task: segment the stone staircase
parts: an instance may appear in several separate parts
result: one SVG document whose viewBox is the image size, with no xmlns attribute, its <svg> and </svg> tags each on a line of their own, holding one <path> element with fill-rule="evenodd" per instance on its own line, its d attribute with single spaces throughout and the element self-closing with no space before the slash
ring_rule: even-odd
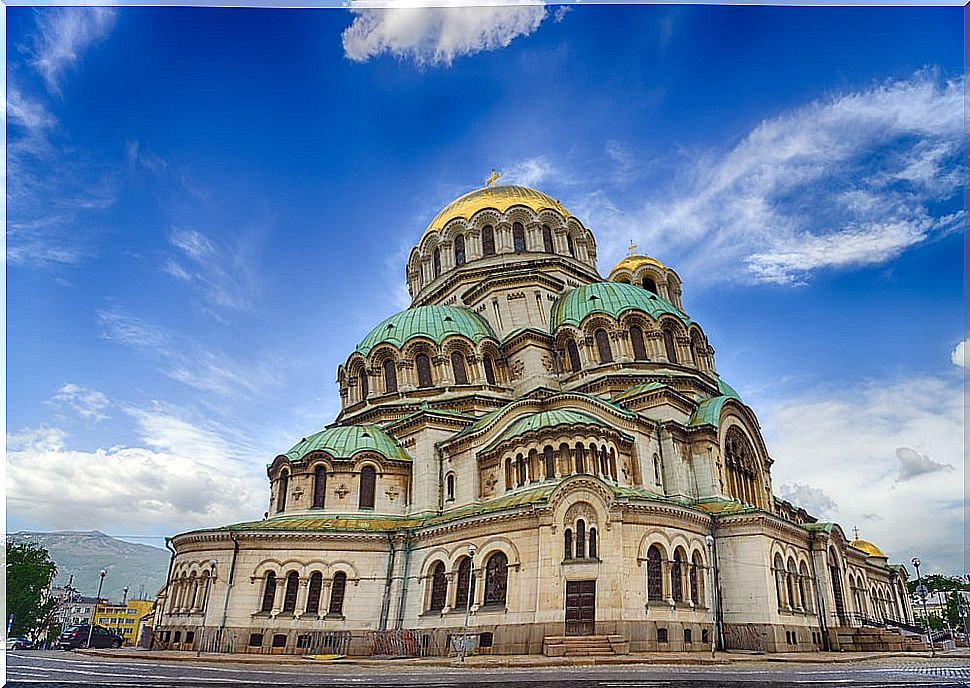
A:
<svg viewBox="0 0 970 688">
<path fill-rule="evenodd" d="M 552 657 L 581 657 L 629 654 L 629 642 L 621 635 L 591 635 L 589 636 L 548 636 L 543 639 L 543 654 Z"/>
<path fill-rule="evenodd" d="M 829 631 L 832 650 L 841 651 L 874 652 L 901 652 L 927 650 L 928 646 L 924 643 L 920 637 L 902 633 L 899 629 L 891 628 L 859 627 L 833 627 Z"/>
</svg>

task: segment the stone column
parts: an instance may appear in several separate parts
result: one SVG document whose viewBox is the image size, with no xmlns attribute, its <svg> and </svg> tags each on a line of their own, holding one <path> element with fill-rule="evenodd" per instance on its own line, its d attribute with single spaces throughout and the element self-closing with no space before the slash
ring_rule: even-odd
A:
<svg viewBox="0 0 970 688">
<path fill-rule="evenodd" d="M 294 612 L 294 618 L 298 619 L 305 613 L 308 596 L 309 579 L 305 578 L 301 578 L 299 582 L 295 607 Z"/>
<path fill-rule="evenodd" d="M 273 606 L 270 612 L 270 617 L 276 617 L 281 611 L 285 594 L 286 584 L 286 580 L 285 576 L 277 576 L 276 583 Z"/>
</svg>

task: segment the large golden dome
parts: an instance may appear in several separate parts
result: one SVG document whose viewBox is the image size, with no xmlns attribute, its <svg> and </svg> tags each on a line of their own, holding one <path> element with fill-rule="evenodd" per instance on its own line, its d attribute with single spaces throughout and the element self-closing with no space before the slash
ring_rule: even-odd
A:
<svg viewBox="0 0 970 688">
<path fill-rule="evenodd" d="M 887 558 L 887 555 L 875 545 L 868 541 L 860 539 L 857 537 L 848 544 L 854 548 L 863 551 L 870 557 Z"/>
<path fill-rule="evenodd" d="M 481 188 L 464 195 L 449 204 L 436 215 L 424 233 L 438 232 L 451 220 L 457 218 L 470 219 L 476 212 L 488 208 L 503 213 L 513 206 L 524 206 L 537 213 L 546 209 L 551 209 L 568 218 L 570 214 L 560 202 L 544 193 L 525 186 L 505 185 Z"/>
<path fill-rule="evenodd" d="M 621 260 L 614 266 L 610 272 L 611 275 L 623 269 L 627 269 L 633 272 L 644 265 L 651 265 L 662 270 L 666 270 L 666 266 L 658 260 L 652 257 L 634 254 L 626 257 Z"/>
</svg>

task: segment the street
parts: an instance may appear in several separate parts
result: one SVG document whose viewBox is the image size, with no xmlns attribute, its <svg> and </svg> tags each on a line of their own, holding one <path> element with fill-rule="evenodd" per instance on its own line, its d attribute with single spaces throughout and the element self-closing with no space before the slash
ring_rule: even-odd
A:
<svg viewBox="0 0 970 688">
<path fill-rule="evenodd" d="M 496 687 L 565 688 L 644 688 L 654 686 L 689 686 L 693 688 L 837 685 L 868 686 L 948 686 L 966 688 L 970 683 L 970 662 L 964 657 L 942 658 L 894 657 L 851 664 L 808 664 L 789 662 L 754 661 L 714 666 L 660 665 L 542 668 L 424 667 L 388 661 L 386 665 L 339 663 L 273 665 L 268 663 L 147 661 L 136 658 L 101 658 L 66 652 L 20 651 L 7 653 L 7 686 L 58 686 L 62 685 L 109 686 L 246 686 L 315 685 L 455 687 L 485 684 Z"/>
</svg>

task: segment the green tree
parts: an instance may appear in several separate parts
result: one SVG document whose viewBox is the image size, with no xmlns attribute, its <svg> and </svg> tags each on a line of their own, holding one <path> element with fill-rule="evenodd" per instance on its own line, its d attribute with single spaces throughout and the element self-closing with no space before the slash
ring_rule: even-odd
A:
<svg viewBox="0 0 970 688">
<path fill-rule="evenodd" d="M 959 613 L 960 599 L 958 592 L 970 589 L 967 583 L 963 578 L 946 576 L 939 574 L 929 574 L 922 579 L 929 593 L 927 602 L 931 603 L 945 600 L 945 611 L 946 617 L 953 629 L 958 630 L 962 629 L 962 621 Z M 931 613 L 930 624 L 932 628 L 940 628 L 944 626 L 943 621 Z M 909 593 L 914 596 L 919 583 L 917 579 L 910 579 L 908 583 Z M 922 619 L 922 606 L 914 603 L 914 613 Z"/>
<path fill-rule="evenodd" d="M 13 616 L 13 623 L 9 636 L 14 637 L 28 637 L 35 639 L 49 624 L 57 602 L 49 596 L 49 589 L 57 571 L 56 565 L 49 557 L 47 550 L 32 543 L 13 544 L 8 541 L 6 545 L 6 570 L 7 614 Z"/>
</svg>

